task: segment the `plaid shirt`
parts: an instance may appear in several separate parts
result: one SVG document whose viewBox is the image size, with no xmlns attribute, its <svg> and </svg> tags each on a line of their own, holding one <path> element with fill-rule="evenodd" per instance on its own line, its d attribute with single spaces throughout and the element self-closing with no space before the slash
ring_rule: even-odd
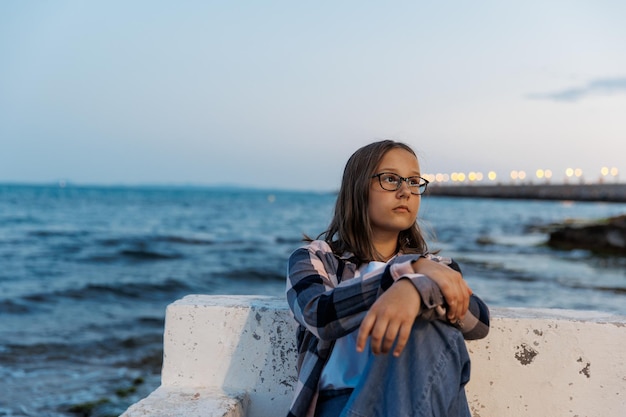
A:
<svg viewBox="0 0 626 417">
<path fill-rule="evenodd" d="M 288 303 L 298 325 L 297 336 L 298 358 L 298 381 L 288 417 L 298 417 L 313 416 L 317 398 L 320 375 L 333 347 L 335 340 L 357 329 L 369 309 L 379 296 L 397 280 L 401 278 L 410 279 L 422 297 L 421 317 L 428 320 L 445 319 L 445 300 L 437 284 L 425 275 L 414 273 L 411 263 L 421 255 L 398 255 L 384 267 L 362 275 L 357 274 L 358 264 L 351 253 L 337 257 L 325 241 L 316 240 L 294 251 L 289 260 L 286 294 Z M 478 339 L 486 336 L 489 328 L 489 312 L 487 306 L 478 297 L 471 295 L 469 311 L 462 321 L 455 326 L 464 333 L 465 339 Z M 458 271 L 458 265 L 448 258 L 427 254 L 426 258 L 445 264 Z"/>
</svg>

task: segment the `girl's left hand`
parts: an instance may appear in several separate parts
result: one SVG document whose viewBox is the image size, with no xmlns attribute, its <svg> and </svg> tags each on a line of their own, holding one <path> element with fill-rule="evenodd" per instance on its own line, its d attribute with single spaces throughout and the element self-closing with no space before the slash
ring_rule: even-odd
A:
<svg viewBox="0 0 626 417">
<path fill-rule="evenodd" d="M 450 322 L 455 322 L 463 318 L 468 310 L 472 291 L 467 284 L 460 273 L 441 263 L 425 258 L 421 258 L 412 264 L 414 272 L 424 274 L 434 281 L 439 287 L 447 303 L 447 317 Z"/>
<path fill-rule="evenodd" d="M 407 279 L 401 279 L 396 282 L 379 297 L 370 308 L 361 324 L 357 338 L 357 351 L 362 352 L 365 347 L 367 338 L 371 336 L 371 346 L 373 354 L 388 353 L 396 342 L 393 352 L 393 356 L 399 356 L 408 341 L 413 324 L 420 310 L 421 298 L 419 293 L 413 284 Z"/>
</svg>

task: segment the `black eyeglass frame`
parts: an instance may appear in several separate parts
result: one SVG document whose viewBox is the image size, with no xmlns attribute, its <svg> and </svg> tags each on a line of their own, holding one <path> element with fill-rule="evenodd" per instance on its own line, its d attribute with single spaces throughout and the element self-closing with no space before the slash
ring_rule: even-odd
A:
<svg viewBox="0 0 626 417">
<path fill-rule="evenodd" d="M 424 178 L 420 176 L 403 177 L 398 174 L 391 172 L 380 172 L 382 173 L 375 174 L 371 176 L 372 179 L 377 177 L 380 185 L 383 190 L 392 192 L 397 190 L 401 188 L 403 182 L 406 182 L 411 194 L 416 195 L 422 195 L 426 191 L 429 181 Z M 399 180 L 395 189 L 390 189 L 385 187 L 381 178 L 384 174 L 396 176 Z M 409 184 L 409 180 L 413 179 L 418 178 L 420 181 L 417 187 L 417 192 L 413 192 L 413 187 Z M 389 186 L 388 182 L 386 186 Z"/>
</svg>

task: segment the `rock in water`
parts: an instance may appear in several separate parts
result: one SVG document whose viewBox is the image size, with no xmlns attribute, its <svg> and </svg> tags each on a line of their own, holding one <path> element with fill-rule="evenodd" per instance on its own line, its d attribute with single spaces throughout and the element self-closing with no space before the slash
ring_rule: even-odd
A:
<svg viewBox="0 0 626 417">
<path fill-rule="evenodd" d="M 555 248 L 562 249 L 586 249 L 594 252 L 626 255 L 626 215 L 622 215 L 593 223 L 589 223 L 582 225 L 566 225 L 553 230 L 550 234 L 548 245 Z"/>
</svg>

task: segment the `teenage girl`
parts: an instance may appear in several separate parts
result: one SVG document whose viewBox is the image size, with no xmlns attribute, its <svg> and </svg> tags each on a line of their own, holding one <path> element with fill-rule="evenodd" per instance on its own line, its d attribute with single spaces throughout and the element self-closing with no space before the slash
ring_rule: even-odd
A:
<svg viewBox="0 0 626 417">
<path fill-rule="evenodd" d="M 489 327 L 488 307 L 474 295 L 461 275 L 458 265 L 450 259 L 428 253 L 427 246 L 417 223 L 421 197 L 429 182 L 421 177 L 417 156 L 410 147 L 402 143 L 386 140 L 362 147 L 351 156 L 346 165 L 332 220 L 326 231 L 294 252 L 289 259 L 286 293 L 289 305 L 298 324 L 298 385 L 288 416 L 335 417 L 470 416 L 464 388 L 470 377 L 470 362 L 464 340 L 486 337 Z"/>
</svg>

